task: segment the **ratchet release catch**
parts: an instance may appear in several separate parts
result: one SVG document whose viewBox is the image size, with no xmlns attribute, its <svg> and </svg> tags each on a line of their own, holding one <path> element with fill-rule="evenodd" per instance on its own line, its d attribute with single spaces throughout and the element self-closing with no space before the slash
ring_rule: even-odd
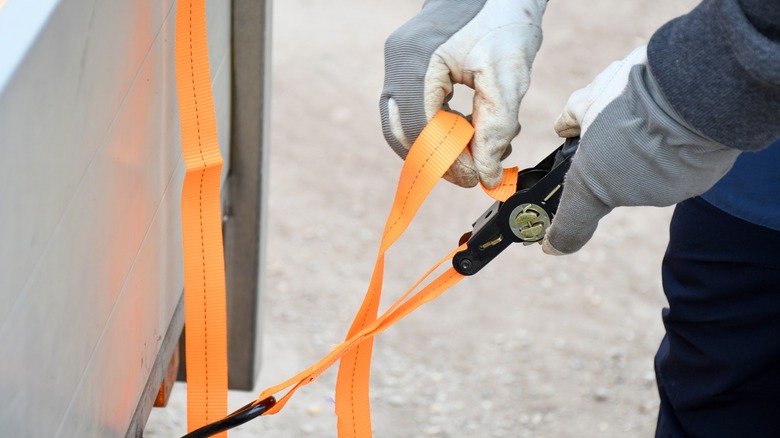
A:
<svg viewBox="0 0 780 438">
<path fill-rule="evenodd" d="M 564 184 L 564 178 L 579 144 L 579 137 L 568 139 L 557 149 L 534 167 L 519 172 L 516 193 L 503 202 L 497 201 L 482 215 L 476 221 L 471 232 L 464 234 L 459 243 L 467 242 L 467 248 L 457 253 L 452 260 L 456 271 L 465 276 L 474 275 L 512 243 L 521 242 L 526 245 L 541 242 L 554 217 L 557 210 Z"/>
</svg>

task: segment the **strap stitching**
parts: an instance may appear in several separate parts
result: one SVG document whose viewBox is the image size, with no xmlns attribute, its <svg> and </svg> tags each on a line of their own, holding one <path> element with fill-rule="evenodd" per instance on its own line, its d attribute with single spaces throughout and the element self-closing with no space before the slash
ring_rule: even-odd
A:
<svg viewBox="0 0 780 438">
<path fill-rule="evenodd" d="M 193 49 L 192 22 L 193 10 L 193 3 L 189 2 L 188 21 L 189 58 L 194 106 L 193 104 L 199 151 L 199 157 L 202 163 L 203 167 L 201 171 L 199 185 L 199 217 L 200 233 L 201 255 L 201 269 L 203 284 L 203 314 L 204 320 L 203 329 L 203 333 L 204 362 L 205 408 L 207 422 L 209 417 L 209 390 L 208 357 L 208 325 L 206 319 L 208 305 L 207 298 L 207 279 L 204 226 L 203 213 L 203 188 L 207 165 L 203 152 L 203 147 L 200 128 L 200 118 L 195 76 L 195 63 Z"/>
<path fill-rule="evenodd" d="M 415 174 L 410 187 L 414 187 L 415 183 L 430 161 L 433 156 L 448 138 L 455 128 L 460 119 L 456 117 L 447 132 L 441 139 L 437 145 L 429 152 L 428 156 Z M 360 350 L 361 344 L 359 344 L 355 347 L 350 384 L 350 395 L 353 431 L 353 436 L 356 436 L 356 424 L 354 420 L 355 415 L 354 390 L 356 367 Z M 395 221 L 385 229 L 382 239 L 383 255 L 387 248 L 384 248 L 384 244 L 385 238 L 400 220 L 405 211 L 408 200 L 411 193 L 411 189 L 406 192 L 399 212 L 396 216 Z M 367 309 L 371 308 L 378 294 L 372 294 L 368 304 Z M 360 328 L 364 327 L 369 313 L 365 312 L 361 321 Z M 384 262 L 382 259 L 382 271 L 384 271 Z"/>
</svg>

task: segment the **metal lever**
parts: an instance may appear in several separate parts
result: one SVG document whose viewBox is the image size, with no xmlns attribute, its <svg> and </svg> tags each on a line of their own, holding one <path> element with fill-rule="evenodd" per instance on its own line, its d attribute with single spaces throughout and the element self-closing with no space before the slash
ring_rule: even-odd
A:
<svg viewBox="0 0 780 438">
<path fill-rule="evenodd" d="M 212 436 L 243 424 L 261 415 L 276 404 L 276 399 L 272 396 L 260 401 L 255 400 L 239 409 L 222 419 L 204 426 L 189 433 L 181 438 L 204 438 Z"/>
<path fill-rule="evenodd" d="M 512 243 L 521 242 L 527 245 L 541 241 L 555 216 L 563 189 L 565 176 L 579 143 L 579 138 L 566 139 L 568 140 L 534 167 L 521 171 L 518 176 L 516 193 L 503 202 L 496 202 L 475 221 L 472 232 L 465 234 L 462 239 L 467 238 L 467 248 L 455 254 L 453 262 L 454 269 L 463 275 L 474 275 Z"/>
</svg>

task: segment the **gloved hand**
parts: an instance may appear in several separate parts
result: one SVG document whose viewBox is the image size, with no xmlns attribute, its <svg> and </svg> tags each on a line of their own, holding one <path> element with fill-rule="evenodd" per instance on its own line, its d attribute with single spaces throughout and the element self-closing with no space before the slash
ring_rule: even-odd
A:
<svg viewBox="0 0 780 438">
<path fill-rule="evenodd" d="M 631 53 L 626 59 L 612 64 L 587 87 L 573 94 L 555 124 L 556 131 L 563 137 L 581 136 L 581 142 L 568 172 L 558 211 L 542 245 L 545 253 L 558 255 L 576 252 L 591 238 L 600 219 L 617 206 L 667 206 L 703 193 L 716 183 L 732 166 L 740 151 L 723 145 L 703 136 L 686 123 L 664 98 L 647 65 L 646 47 L 642 46 Z"/>
<path fill-rule="evenodd" d="M 464 152 L 444 176 L 446 180 L 465 187 L 473 187 L 480 180 L 488 187 L 493 187 L 500 182 L 502 175 L 501 161 L 510 151 L 510 142 L 519 132 L 518 111 L 521 100 L 528 88 L 531 65 L 542 39 L 541 21 L 547 0 L 427 0 L 421 12 L 393 33 L 385 43 L 385 82 L 380 101 L 380 109 L 384 135 L 388 143 L 399 156 L 405 158 L 408 150 L 423 128 L 439 109 L 449 109 L 447 104 L 452 96 L 453 83 L 464 84 L 474 89 L 472 124 L 476 131 L 470 147 L 473 158 Z"/>
</svg>

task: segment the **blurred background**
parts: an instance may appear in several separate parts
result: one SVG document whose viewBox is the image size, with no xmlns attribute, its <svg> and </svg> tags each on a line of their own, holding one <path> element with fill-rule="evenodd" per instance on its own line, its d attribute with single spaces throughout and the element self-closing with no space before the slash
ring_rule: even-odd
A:
<svg viewBox="0 0 780 438">
<path fill-rule="evenodd" d="M 658 274 L 668 235 L 669 208 L 619 209 L 605 219 L 591 242 L 576 255 L 559 258 L 544 255 L 538 246 L 513 246 L 476 276 L 468 279 L 377 338 L 372 369 L 372 418 L 377 437 L 510 437 L 653 436 L 657 404 L 652 358 L 663 334 L 660 313 L 665 303 Z M 288 0 L 274 2 L 272 103 L 268 258 L 263 322 L 264 348 L 260 383 L 254 392 L 230 391 L 230 408 L 238 408 L 255 398 L 261 390 L 293 375 L 315 362 L 343 339 L 365 292 L 402 163 L 382 138 L 378 108 L 383 79 L 383 43 L 388 34 L 419 11 L 422 1 Z M 534 65 L 531 88 L 523 101 L 520 118 L 523 128 L 506 166 L 530 167 L 560 144 L 551 126 L 571 93 L 587 84 L 610 63 L 646 41 L 660 24 L 689 10 L 697 2 L 664 0 L 620 1 L 550 1 L 544 20 L 544 42 Z M 466 190 L 441 182 L 408 231 L 387 255 L 385 302 L 397 297 L 436 261 L 450 250 L 491 202 L 480 190 Z M 280 415 L 256 419 L 231 433 L 231 437 L 336 437 L 333 397 L 336 367 L 297 393 Z M 144 432 L 147 437 L 181 436 L 186 429 L 186 385 L 178 381 L 167 409 L 154 409 Z M 470 114 L 470 91 L 458 86 L 453 107 Z"/>
</svg>

